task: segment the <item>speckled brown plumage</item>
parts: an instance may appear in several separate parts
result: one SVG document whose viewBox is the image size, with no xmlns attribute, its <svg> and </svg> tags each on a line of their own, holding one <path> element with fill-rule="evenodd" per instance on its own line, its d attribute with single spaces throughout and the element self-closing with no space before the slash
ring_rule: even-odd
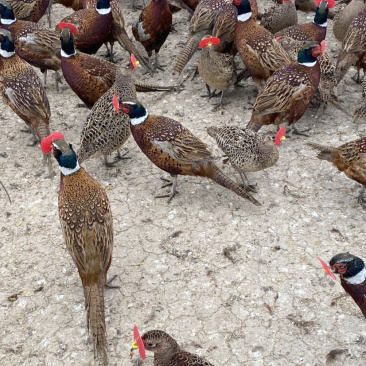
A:
<svg viewBox="0 0 366 366">
<path fill-rule="evenodd" d="M 76 11 L 83 9 L 83 0 L 52 0 L 53 4 L 55 4 L 57 3 L 62 5 L 68 8 L 72 8 L 75 12 Z"/>
<path fill-rule="evenodd" d="M 112 21 L 112 14 L 109 0 L 98 0 L 97 2 L 96 8 L 90 8 L 79 10 L 61 20 L 61 22 L 73 24 L 77 27 L 78 31 L 74 38 L 75 47 L 79 50 L 86 53 L 95 53 L 100 47 L 106 39 L 111 29 Z M 97 12 L 97 7 L 106 7 L 100 10 L 106 11 L 106 14 L 101 14 Z M 60 32 L 61 31 L 57 24 L 56 30 Z"/>
<path fill-rule="evenodd" d="M 25 20 L 34 22 L 38 22 L 46 12 L 50 2 L 50 0 L 7 0 L 11 5 L 13 9 L 15 15 L 17 19 L 21 20 Z"/>
<path fill-rule="evenodd" d="M 0 4 L 2 15 L 1 25 L 3 29 L 5 29 L 11 32 L 13 36 L 17 54 L 23 59 L 32 65 L 41 69 L 42 73 L 48 70 L 53 70 L 57 72 L 61 68 L 60 53 L 60 42 L 59 35 L 54 31 L 39 24 L 28 21 L 16 20 L 11 24 L 4 24 L 4 18 L 5 14 L 3 13 L 7 8 L 7 13 L 6 17 L 9 19 L 15 19 L 10 5 L 7 5 L 1 0 Z"/>
<path fill-rule="evenodd" d="M 150 59 L 154 50 L 155 54 L 155 68 L 162 68 L 158 61 L 158 52 L 166 40 L 172 28 L 172 14 L 166 0 L 152 0 L 140 14 L 140 15 L 134 22 L 132 26 L 132 31 L 135 38 L 138 41 L 143 45 Z"/>
<path fill-rule="evenodd" d="M 276 40 L 273 34 L 256 23 L 252 17 L 244 21 L 237 20 L 235 27 L 235 43 L 239 53 L 244 63 L 250 72 L 252 77 L 260 90 L 262 82 L 268 79 L 268 78 L 274 71 L 290 62 L 286 52 L 282 48 Z M 238 13 L 240 15 L 242 11 L 248 11 L 249 7 L 245 8 L 247 6 L 248 0 L 242 0 Z"/>
<path fill-rule="evenodd" d="M 218 37 L 223 42 L 232 42 L 234 39 L 234 30 L 236 21 L 237 13 L 235 6 L 229 3 L 225 0 L 201 0 L 196 9 L 190 21 L 190 33 L 186 44 L 178 59 L 174 68 L 174 73 L 181 73 L 183 69 L 196 50 L 202 38 L 206 33 L 210 33 L 214 37 Z M 253 17 L 257 17 L 258 9 L 256 0 L 250 0 L 253 10 Z"/>
<path fill-rule="evenodd" d="M 309 57 L 308 61 L 315 62 L 312 67 L 302 65 L 297 62 L 292 62 L 277 70 L 273 74 L 268 80 L 262 90 L 259 94 L 253 107 L 253 112 L 250 121 L 246 127 L 257 132 L 263 125 L 273 124 L 278 125 L 286 122 L 291 125 L 301 118 L 314 95 L 318 87 L 320 76 L 320 66 L 315 57 L 312 57 L 313 47 L 316 49 L 317 55 L 321 53 L 319 45 L 315 42 L 307 42 L 299 52 L 298 59 L 301 51 L 303 56 Z"/>
<path fill-rule="evenodd" d="M 143 334 L 141 338 L 144 344 L 146 350 L 148 350 L 154 353 L 154 366 L 213 366 L 212 364 L 200 357 L 188 352 L 181 350 L 178 344 L 170 335 L 163 331 L 159 330 L 152 330 Z"/>
<path fill-rule="evenodd" d="M 112 260 L 113 242 L 113 225 L 111 209 L 107 195 L 103 187 L 81 168 L 70 174 L 61 173 L 61 178 L 58 204 L 60 221 L 64 239 L 67 248 L 78 270 L 84 290 L 87 328 L 91 333 L 93 340 L 95 358 L 100 360 L 103 364 L 107 366 L 107 349 L 104 301 L 104 287 L 106 283 L 107 273 Z M 66 168 L 64 159 L 68 159 L 67 164 L 68 169 L 72 168 L 69 163 L 74 161 L 77 165 L 76 155 L 66 142 L 62 140 L 55 140 L 53 152 L 61 167 Z"/>
<path fill-rule="evenodd" d="M 231 190 L 240 196 L 249 200 L 253 203 L 259 205 L 259 202 L 249 195 L 247 191 L 225 176 L 221 171 L 214 163 L 213 158 L 206 144 L 199 139 L 178 122 L 168 117 L 149 115 L 144 107 L 137 101 L 132 101 L 124 100 L 121 105 L 123 112 L 129 114 L 131 123 L 131 132 L 136 142 L 142 151 L 156 166 L 170 174 L 173 179 L 173 186 L 171 194 L 169 196 L 169 201 L 174 197 L 177 179 L 177 175 L 192 175 L 204 177 L 211 179 L 217 183 Z"/>
<path fill-rule="evenodd" d="M 221 91 L 221 98 L 218 106 L 220 106 L 222 102 L 223 93 L 228 90 L 229 87 L 235 83 L 237 79 L 236 66 L 232 55 L 225 54 L 216 52 L 213 46 L 207 46 L 201 50 L 199 63 L 198 64 L 198 70 L 201 77 L 208 87 L 209 92 L 211 88 Z M 212 37 L 210 35 L 206 35 L 203 39 Z M 210 97 L 214 95 L 209 95 Z"/>
<path fill-rule="evenodd" d="M 366 186 L 366 161 L 365 157 L 366 149 L 366 136 L 352 141 L 348 142 L 338 147 L 326 146 L 313 143 L 307 143 L 312 147 L 320 151 L 318 158 L 332 162 L 338 169 L 340 171 L 344 172 L 348 178 L 353 180 L 361 184 L 363 188 L 359 197 L 359 201 L 362 206 L 366 207 L 366 199 L 364 196 L 364 190 Z"/>
<path fill-rule="evenodd" d="M 328 4 L 326 1 L 322 1 L 317 9 L 317 11 L 313 22 L 303 24 L 299 24 L 286 28 L 281 31 L 276 33 L 275 35 L 280 37 L 285 36 L 292 38 L 299 41 L 315 41 L 319 43 L 319 44 L 325 39 L 326 35 L 327 27 L 322 25 L 326 24 L 328 15 Z"/>
<path fill-rule="evenodd" d="M 218 145 L 228 158 L 233 167 L 237 170 L 241 177 L 244 187 L 248 187 L 249 185 L 245 176 L 245 172 L 253 172 L 262 170 L 272 166 L 278 161 L 279 155 L 278 150 L 275 144 L 275 136 L 269 135 L 262 136 L 253 131 L 243 128 L 232 126 L 226 126 L 222 127 L 209 127 L 207 131 L 209 135 L 215 139 Z"/>
<path fill-rule="evenodd" d="M 346 34 L 350 24 L 354 17 L 358 15 L 360 11 L 362 11 L 366 5 L 365 0 L 352 0 L 346 7 L 337 13 L 334 19 L 333 26 L 333 33 L 335 37 L 338 41 L 342 42 Z"/>
<path fill-rule="evenodd" d="M 49 126 L 49 122 L 51 114 L 49 102 L 41 81 L 33 68 L 16 54 L 9 57 L 0 56 L 0 90 L 4 100 L 11 108 L 32 130 L 39 141 L 50 134 Z M 11 46 L 14 47 L 11 34 L 8 31 L 0 29 L 1 49 L 10 52 Z M 50 157 L 48 153 L 45 157 L 49 168 L 51 174 Z M 3 44 L 6 40 L 10 41 L 7 45 Z"/>
<path fill-rule="evenodd" d="M 295 5 L 295 1 L 291 0 L 286 0 L 281 3 L 276 3 L 272 8 L 265 12 L 261 20 L 261 25 L 268 30 L 273 34 L 280 31 L 285 28 L 289 27 L 298 23 L 297 13 Z"/>
<path fill-rule="evenodd" d="M 130 98 L 136 98 L 136 91 L 133 79 L 131 73 L 132 69 L 130 63 L 120 66 L 117 70 L 115 83 L 94 105 L 87 119 L 82 132 L 80 142 L 80 148 L 77 154 L 80 163 L 92 157 L 104 156 L 107 164 L 107 158 L 112 152 L 121 148 L 131 134 L 128 116 L 123 113 L 117 114 L 112 103 L 114 94 L 120 99 Z"/>
</svg>

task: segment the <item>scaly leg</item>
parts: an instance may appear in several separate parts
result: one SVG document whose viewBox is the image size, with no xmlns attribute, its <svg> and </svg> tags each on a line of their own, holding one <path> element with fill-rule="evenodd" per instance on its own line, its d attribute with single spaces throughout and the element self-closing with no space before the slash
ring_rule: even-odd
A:
<svg viewBox="0 0 366 366">
<path fill-rule="evenodd" d="M 176 193 L 178 194 L 177 190 L 176 192 L 177 182 L 177 175 L 171 175 L 172 180 L 162 186 L 162 188 L 164 188 L 171 185 L 172 187 L 170 194 L 162 195 L 155 196 L 155 198 L 160 198 L 169 197 L 167 203 L 169 203 L 175 195 Z M 162 180 L 167 181 L 165 178 L 161 178 Z"/>
<path fill-rule="evenodd" d="M 258 192 L 256 186 L 257 188 L 257 184 L 249 184 L 248 178 L 246 176 L 244 172 L 239 172 L 240 175 L 243 182 L 243 188 L 248 191 L 252 191 L 252 192 L 256 193 Z"/>
<path fill-rule="evenodd" d="M 365 186 L 362 186 L 359 197 L 358 196 L 358 201 L 365 210 L 366 208 L 366 196 L 365 192 L 366 194 Z"/>
</svg>

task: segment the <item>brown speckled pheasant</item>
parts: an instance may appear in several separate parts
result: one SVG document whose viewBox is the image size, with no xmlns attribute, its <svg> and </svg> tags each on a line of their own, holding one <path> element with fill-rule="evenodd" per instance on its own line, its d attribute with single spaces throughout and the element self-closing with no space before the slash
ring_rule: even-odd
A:
<svg viewBox="0 0 366 366">
<path fill-rule="evenodd" d="M 329 161 L 341 171 L 345 173 L 347 177 L 359 183 L 363 186 L 360 193 L 358 200 L 361 205 L 366 209 L 366 199 L 365 195 L 366 179 L 366 161 L 365 157 L 366 149 L 366 137 L 363 137 L 350 142 L 348 142 L 338 147 L 325 146 L 314 143 L 307 143 L 312 147 L 320 151 L 317 158 Z"/>
<path fill-rule="evenodd" d="M 196 50 L 203 36 L 208 33 L 215 37 L 219 38 L 223 42 L 233 42 L 234 38 L 234 31 L 237 15 L 237 11 L 234 5 L 225 0 L 201 0 L 196 9 L 190 21 L 190 34 L 185 46 L 178 59 L 174 68 L 174 73 L 181 73 L 183 69 Z M 252 15 L 254 19 L 256 18 L 258 11 L 256 0 L 250 0 L 253 11 Z"/>
<path fill-rule="evenodd" d="M 95 8 L 90 8 L 79 10 L 64 18 L 60 23 L 73 24 L 77 29 L 74 41 L 75 47 L 79 50 L 85 53 L 96 53 L 97 51 L 107 38 L 111 29 L 112 23 L 112 14 L 110 4 L 110 0 L 98 0 Z M 62 31 L 58 24 L 55 30 Z"/>
<path fill-rule="evenodd" d="M 335 37 L 338 41 L 342 42 L 346 34 L 350 24 L 354 17 L 358 15 L 360 11 L 361 11 L 365 8 L 366 4 L 365 0 L 353 0 L 341 11 L 339 11 L 334 19 L 333 28 L 333 33 Z"/>
<path fill-rule="evenodd" d="M 59 165 L 61 179 L 60 186 L 58 204 L 60 221 L 66 246 L 78 270 L 84 291 L 87 329 L 91 332 L 93 341 L 95 358 L 101 361 L 103 365 L 108 365 L 104 300 L 104 287 L 106 283 L 107 273 L 112 260 L 113 242 L 113 223 L 111 210 L 108 198 L 104 188 L 89 175 L 84 169 L 80 167 L 75 153 L 71 144 L 67 144 L 57 132 L 45 138 L 42 142 L 42 150 L 46 152 L 51 150 Z"/>
<path fill-rule="evenodd" d="M 42 17 L 45 13 L 50 3 L 50 0 L 8 0 L 12 7 L 15 15 L 17 19 L 31 21 L 37 23 Z"/>
<path fill-rule="evenodd" d="M 270 9 L 264 14 L 261 20 L 261 25 L 268 30 L 273 34 L 280 31 L 285 28 L 289 27 L 298 23 L 297 10 L 296 12 L 295 1 L 291 0 L 285 0 L 278 2 Z"/>
<path fill-rule="evenodd" d="M 54 31 L 44 27 L 39 24 L 28 21 L 18 20 L 15 18 L 14 13 L 10 4 L 3 0 L 0 0 L 1 18 L 1 24 L 2 28 L 7 30 L 12 33 L 14 40 L 17 54 L 23 59 L 32 65 L 41 69 L 44 74 L 45 82 L 46 84 L 46 74 L 47 70 L 52 70 L 56 71 L 56 88 L 58 89 L 57 79 L 58 80 L 57 71 L 61 69 L 60 52 L 60 44 L 59 35 Z"/>
<path fill-rule="evenodd" d="M 234 5 L 236 6 L 238 14 L 235 29 L 235 43 L 239 53 L 244 63 L 250 72 L 259 90 L 263 83 L 274 71 L 291 62 L 287 54 L 278 43 L 272 33 L 256 23 L 252 16 L 251 6 L 249 0 L 234 0 Z"/>
<path fill-rule="evenodd" d="M 222 103 L 222 98 L 225 91 L 236 82 L 237 78 L 236 67 L 233 56 L 226 54 L 216 52 L 212 46 L 220 40 L 217 38 L 213 38 L 209 35 L 205 35 L 199 45 L 202 49 L 198 66 L 198 70 L 201 77 L 206 84 L 208 91 L 208 98 L 215 96 L 215 91 L 218 89 L 221 93 L 220 101 L 216 108 L 220 107 Z M 214 89 L 211 95 L 210 87 Z"/>
<path fill-rule="evenodd" d="M 251 119 L 246 128 L 253 129 L 256 133 L 263 125 L 273 124 L 277 125 L 285 123 L 293 124 L 303 115 L 315 93 L 318 87 L 320 76 L 320 66 L 317 57 L 322 55 L 324 51 L 317 42 L 305 42 L 300 51 L 299 49 L 297 62 L 292 62 L 277 70 L 273 74 L 268 80 L 262 90 L 259 94 L 253 107 L 253 111 Z M 294 127 L 292 132 L 300 133 Z"/>
<path fill-rule="evenodd" d="M 154 366 L 213 366 L 212 364 L 200 357 L 180 349 L 178 344 L 170 335 L 163 331 L 159 330 L 151 330 L 144 333 L 141 337 L 142 342 L 145 349 L 154 353 Z M 138 345 L 135 341 L 132 346 L 133 349 L 138 349 Z"/>
<path fill-rule="evenodd" d="M 114 108 L 112 101 L 115 94 L 119 99 L 132 98 L 136 98 L 136 91 L 134 81 L 130 73 L 134 67 L 131 61 L 121 66 L 117 69 L 115 84 L 95 103 L 88 116 L 81 135 L 80 144 L 80 148 L 77 153 L 79 162 L 81 163 L 86 160 L 93 157 L 104 156 L 106 165 L 112 165 L 108 162 L 107 158 L 113 151 L 117 150 L 118 154 L 118 158 L 123 158 L 120 154 L 119 150 L 123 145 L 131 134 L 130 129 L 128 116 L 123 113 L 117 113 Z"/>
<path fill-rule="evenodd" d="M 282 31 L 276 33 L 276 35 L 281 37 L 286 36 L 294 39 L 300 41 L 315 41 L 320 44 L 326 37 L 328 13 L 330 8 L 334 7 L 334 0 L 328 0 L 326 1 L 321 1 L 317 9 L 313 22 L 309 23 L 295 25 L 282 30 Z"/>
<path fill-rule="evenodd" d="M 61 61 L 62 69 L 65 79 L 72 89 L 85 104 L 90 109 L 97 101 L 113 84 L 115 80 L 117 65 L 97 57 L 76 51 L 73 42 L 73 35 L 68 25 L 64 23 L 65 27 L 61 33 L 61 45 L 62 49 L 61 56 Z M 166 85 L 162 87 L 139 82 L 135 82 L 136 90 L 141 92 L 160 91 L 168 91 L 174 88 Z"/>
<path fill-rule="evenodd" d="M 172 178 L 172 188 L 168 202 L 174 197 L 176 191 L 177 179 L 177 175 L 189 175 L 205 177 L 210 179 L 222 186 L 231 190 L 240 196 L 249 200 L 256 205 L 261 205 L 247 191 L 225 176 L 215 164 L 207 145 L 199 139 L 177 121 L 163 116 L 156 116 L 148 114 L 147 110 L 136 100 L 124 100 L 119 107 L 125 113 L 129 115 L 131 131 L 136 142 L 142 151 L 156 166 L 170 174 Z"/>
<path fill-rule="evenodd" d="M 163 70 L 162 66 L 158 63 L 158 53 L 160 49 L 165 42 L 172 28 L 172 14 L 166 0 L 152 0 L 146 8 L 141 12 L 139 17 L 134 22 L 132 26 L 132 31 L 135 38 L 138 41 L 143 45 L 150 59 L 154 50 L 155 53 L 155 69 L 159 68 Z"/>
<path fill-rule="evenodd" d="M 278 150 L 276 146 L 280 146 L 281 141 L 285 139 L 285 130 L 282 126 L 275 136 L 269 135 L 262 136 L 253 131 L 243 128 L 232 126 L 219 127 L 209 127 L 207 131 L 209 135 L 215 139 L 218 145 L 227 156 L 233 167 L 239 172 L 245 189 L 255 191 L 254 186 L 249 184 L 245 174 L 247 172 L 253 172 L 262 170 L 272 166 L 278 161 L 279 155 Z"/>
<path fill-rule="evenodd" d="M 341 284 L 346 293 L 348 293 L 359 307 L 364 317 L 366 317 L 366 270 L 365 266 L 364 261 L 360 258 L 347 252 L 348 253 L 341 253 L 336 255 L 331 259 L 329 264 L 334 273 L 339 274 L 341 279 Z"/>
<path fill-rule="evenodd" d="M 33 68 L 16 54 L 13 39 L 11 33 L 5 30 L 0 29 L 1 46 L 0 51 L 0 90 L 4 100 L 11 108 L 31 129 L 39 141 L 50 134 L 49 125 L 49 121 L 51 113 L 48 99 L 41 81 Z M 50 154 L 46 154 L 44 157 L 49 169 L 50 175 L 52 172 Z"/>
</svg>

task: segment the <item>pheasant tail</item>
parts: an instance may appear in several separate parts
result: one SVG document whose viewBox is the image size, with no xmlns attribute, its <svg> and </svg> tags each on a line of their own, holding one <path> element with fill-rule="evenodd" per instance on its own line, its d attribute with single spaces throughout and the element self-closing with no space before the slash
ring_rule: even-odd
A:
<svg viewBox="0 0 366 366">
<path fill-rule="evenodd" d="M 315 149 L 320 151 L 320 152 L 317 156 L 319 159 L 328 161 L 333 162 L 334 159 L 331 153 L 337 149 L 329 146 L 326 146 L 310 142 L 308 142 L 307 145 L 308 145 Z"/>
<path fill-rule="evenodd" d="M 232 191 L 238 195 L 242 197 L 251 201 L 254 205 L 260 206 L 261 204 L 254 198 L 243 188 L 229 178 L 211 161 L 207 161 L 203 167 L 203 175 L 200 171 L 203 165 L 195 163 L 193 165 L 193 171 L 199 175 L 204 176 L 214 181 L 218 184 Z M 194 171 L 197 169 L 197 172 Z"/>
<path fill-rule="evenodd" d="M 85 306 L 87 314 L 87 325 L 88 329 L 92 333 L 94 349 L 94 355 L 95 359 L 99 359 L 106 366 L 108 363 L 105 318 L 104 303 L 104 287 L 105 281 L 103 280 L 103 276 L 99 276 L 99 283 L 94 283 L 84 286 Z"/>
<path fill-rule="evenodd" d="M 170 91 L 175 89 L 173 88 L 177 88 L 180 86 L 162 86 L 145 83 L 136 81 L 135 83 L 135 87 L 137 92 L 147 92 L 166 91 Z"/>
</svg>

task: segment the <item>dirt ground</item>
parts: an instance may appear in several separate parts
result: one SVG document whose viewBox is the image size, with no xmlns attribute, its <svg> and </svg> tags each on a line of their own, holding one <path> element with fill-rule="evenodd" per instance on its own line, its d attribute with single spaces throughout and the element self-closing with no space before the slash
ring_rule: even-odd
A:
<svg viewBox="0 0 366 366">
<path fill-rule="evenodd" d="M 125 146 L 131 159 L 122 161 L 108 169 L 100 158 L 85 162 L 86 170 L 106 188 L 112 206 L 115 233 L 113 262 L 109 272 L 120 289 L 106 290 L 105 299 L 110 365 L 132 365 L 137 359 L 129 360 L 133 325 L 137 324 L 141 332 L 151 329 L 162 329 L 172 335 L 184 349 L 204 357 L 214 365 L 247 366 L 276 365 L 366 365 L 366 338 L 365 319 L 350 297 L 335 298 L 344 293 L 339 281 L 335 282 L 323 273 L 316 256 L 328 261 L 335 254 L 347 251 L 366 259 L 366 213 L 357 202 L 360 186 L 335 170 L 329 163 L 318 160 L 306 141 L 338 145 L 364 135 L 365 124 L 354 125 L 351 115 L 361 96 L 361 86 L 351 81 L 352 69 L 339 87 L 340 99 L 350 116 L 331 106 L 316 116 L 317 107 L 312 105 L 298 124 L 299 129 L 311 128 L 310 136 L 287 139 L 280 148 L 280 158 L 275 167 L 248 176 L 258 184 L 258 192 L 255 196 L 263 205 L 258 207 L 210 181 L 192 177 L 178 177 L 178 194 L 170 204 L 154 197 L 160 190 L 163 173 L 148 160 L 130 138 Z M 48 180 L 39 147 L 28 146 L 30 135 L 20 132 L 25 124 L 1 101 L 0 179 L 10 193 L 10 204 L 4 190 L 0 189 L 1 218 L 0 243 L 1 252 L 0 283 L 0 364 L 6 366 L 24 365 L 75 366 L 93 365 L 93 350 L 86 330 L 83 292 L 77 271 L 64 245 L 57 212 L 59 178 Z M 257 93 L 251 78 L 226 93 L 223 111 L 212 112 L 212 102 L 200 97 L 207 90 L 199 77 L 186 83 L 183 92 L 138 94 L 151 114 L 166 115 L 181 122 L 210 146 L 223 170 L 239 183 L 239 175 L 227 164 L 222 164 L 222 154 L 205 130 L 210 125 L 246 125 Z M 80 134 L 89 110 L 75 107 L 79 100 L 69 88 L 57 93 L 50 72 L 47 91 L 52 110 L 51 127 L 65 135 L 67 141 L 78 147 Z M 172 73 L 174 63 L 187 37 L 189 15 L 183 11 L 173 16 L 177 32 L 171 34 L 160 52 L 162 62 L 167 64 L 166 72 L 157 72 L 152 79 L 138 71 L 136 79 L 174 85 L 178 79 Z M 131 0 L 122 3 L 128 33 L 139 12 L 133 10 Z M 329 20 L 328 49 L 335 58 L 341 46 L 334 39 Z M 70 12 L 57 4 L 52 12 L 52 25 Z M 117 59 L 128 57 L 127 53 L 116 45 Z M 182 75 L 187 75 L 198 58 L 198 52 Z M 314 15 L 301 13 L 300 21 L 311 21 Z M 153 365 L 153 355 L 149 352 L 145 365 Z M 270 2 L 260 0 L 260 9 Z"/>
</svg>

